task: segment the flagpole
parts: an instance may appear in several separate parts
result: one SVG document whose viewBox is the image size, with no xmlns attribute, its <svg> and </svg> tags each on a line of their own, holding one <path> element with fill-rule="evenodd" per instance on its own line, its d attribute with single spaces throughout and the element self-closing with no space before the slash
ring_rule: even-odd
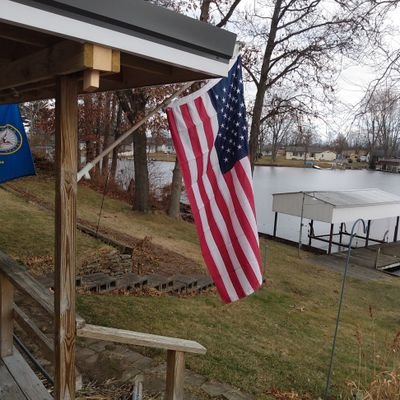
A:
<svg viewBox="0 0 400 400">
<path fill-rule="evenodd" d="M 89 176 L 89 172 L 93 167 L 116 147 L 147 121 L 149 119 L 172 102 L 174 99 L 180 95 L 192 85 L 195 82 L 193 81 L 186 84 L 177 91 L 171 96 L 163 101 L 161 104 L 148 114 L 141 120 L 135 124 L 127 131 L 104 150 L 96 157 L 92 161 L 88 163 L 78 172 L 77 177 L 78 183 L 84 175 L 85 177 Z"/>
</svg>

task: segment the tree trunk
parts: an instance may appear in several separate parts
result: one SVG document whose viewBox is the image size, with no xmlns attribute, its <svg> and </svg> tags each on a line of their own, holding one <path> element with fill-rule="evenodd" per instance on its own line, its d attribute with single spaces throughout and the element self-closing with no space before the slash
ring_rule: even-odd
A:
<svg viewBox="0 0 400 400">
<path fill-rule="evenodd" d="M 254 165 L 257 158 L 258 139 L 260 131 L 261 119 L 265 96 L 271 57 L 274 49 L 277 30 L 279 22 L 280 13 L 283 0 L 276 0 L 273 16 L 271 22 L 270 30 L 261 70 L 260 79 L 254 105 L 253 111 L 252 122 L 250 131 L 249 154 L 252 172 L 254 171 Z"/>
<path fill-rule="evenodd" d="M 111 178 L 115 180 L 116 176 L 118 160 L 118 155 L 119 147 L 121 146 L 118 146 L 113 149 L 112 155 L 111 172 L 110 174 Z M 116 107 L 118 108 L 117 113 L 116 119 L 116 123 L 114 127 L 114 140 L 117 140 L 120 135 L 120 127 L 122 116 L 122 107 L 117 104 Z"/>
<path fill-rule="evenodd" d="M 133 134 L 134 156 L 134 175 L 135 187 L 133 203 L 133 209 L 137 211 L 146 212 L 150 211 L 149 185 L 149 181 L 147 159 L 147 148 L 146 125 L 144 124 Z M 137 89 L 133 92 L 129 90 L 118 92 L 119 102 L 127 117 L 132 124 L 144 117 L 147 100 L 145 94 L 145 90 Z"/>
<path fill-rule="evenodd" d="M 107 149 L 111 143 L 111 134 L 114 127 L 116 114 L 115 110 L 116 106 L 116 97 L 111 93 L 107 93 L 106 98 L 106 106 L 107 114 L 111 116 L 108 120 L 104 130 L 103 143 L 103 149 Z M 108 152 L 103 158 L 102 163 L 103 168 L 102 171 L 103 176 L 107 176 L 110 171 L 109 164 L 109 160 L 110 156 Z"/>
<path fill-rule="evenodd" d="M 209 18 L 209 12 L 210 8 L 211 0 L 203 0 L 200 11 L 200 21 L 207 22 L 208 22 Z"/>
<path fill-rule="evenodd" d="M 135 189 L 134 194 L 133 209 L 137 211 L 146 212 L 150 211 L 149 192 L 149 183 L 147 159 L 147 139 L 145 131 L 145 126 L 142 126 L 137 133 L 133 135 L 134 156 Z M 143 106 L 145 106 L 144 102 Z"/>
<path fill-rule="evenodd" d="M 171 195 L 168 212 L 169 216 L 176 219 L 180 218 L 180 201 L 182 189 L 182 174 L 180 166 L 178 159 L 176 159 L 175 166 L 173 171 L 173 175 L 171 187 Z"/>
</svg>

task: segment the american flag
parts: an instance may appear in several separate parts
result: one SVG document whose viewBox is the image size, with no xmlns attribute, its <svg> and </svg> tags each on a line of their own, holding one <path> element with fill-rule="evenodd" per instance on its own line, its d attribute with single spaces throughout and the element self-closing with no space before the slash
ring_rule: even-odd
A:
<svg viewBox="0 0 400 400">
<path fill-rule="evenodd" d="M 251 294 L 262 285 L 262 279 L 252 180 L 248 151 L 246 113 L 243 92 L 243 84 L 240 57 L 230 69 L 228 77 L 211 81 L 199 90 L 173 103 L 167 110 L 168 121 L 179 162 L 181 166 L 185 187 L 194 217 L 203 256 L 222 300 L 226 303 L 232 302 Z"/>
</svg>

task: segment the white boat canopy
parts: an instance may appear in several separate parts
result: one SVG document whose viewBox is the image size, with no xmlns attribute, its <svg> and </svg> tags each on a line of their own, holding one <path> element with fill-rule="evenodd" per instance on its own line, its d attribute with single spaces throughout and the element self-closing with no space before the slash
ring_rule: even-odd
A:
<svg viewBox="0 0 400 400">
<path fill-rule="evenodd" d="M 377 219 L 395 217 L 400 215 L 400 197 L 391 193 L 379 189 L 374 188 L 370 189 L 363 189 L 340 191 L 313 191 L 282 193 L 277 193 L 273 194 L 273 212 L 290 215 L 333 224 L 354 221 L 360 218 L 366 220 L 373 220 Z"/>
</svg>

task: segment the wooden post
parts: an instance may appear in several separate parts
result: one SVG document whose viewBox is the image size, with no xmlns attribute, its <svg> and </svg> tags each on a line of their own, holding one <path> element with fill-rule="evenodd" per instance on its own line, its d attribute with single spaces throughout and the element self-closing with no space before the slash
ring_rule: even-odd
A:
<svg viewBox="0 0 400 400">
<path fill-rule="evenodd" d="M 274 223 L 273 233 L 273 237 L 276 237 L 277 226 L 278 216 L 278 212 L 275 212 Z"/>
<path fill-rule="evenodd" d="M 78 90 L 77 77 L 70 76 L 57 77 L 56 108 L 56 191 L 55 208 L 56 212 L 55 229 L 56 244 L 55 257 L 55 374 L 55 400 L 75 400 L 75 339 L 76 335 L 75 318 L 75 279 L 76 257 L 76 205 L 77 183 L 77 96 Z"/>
<path fill-rule="evenodd" d="M 394 234 L 393 242 L 396 242 L 398 237 L 398 233 L 399 223 L 400 218 L 398 215 L 396 219 L 396 224 Z"/>
<path fill-rule="evenodd" d="M 365 243 L 365 247 L 368 247 L 369 238 L 370 234 L 370 230 L 371 220 L 368 220 L 367 226 L 366 239 Z"/>
<path fill-rule="evenodd" d="M 312 242 L 312 238 L 314 234 L 313 223 L 314 225 L 314 220 L 311 220 L 310 223 L 310 227 L 309 240 L 308 245 L 311 246 Z"/>
<path fill-rule="evenodd" d="M 331 224 L 330 231 L 329 241 L 328 254 L 331 254 L 332 247 L 332 243 L 333 235 L 334 224 Z"/>
<path fill-rule="evenodd" d="M 343 231 L 344 225 L 343 221 L 340 225 L 339 238 L 339 243 L 342 244 L 343 236 Z"/>
<path fill-rule="evenodd" d="M 14 292 L 14 288 L 11 283 L 4 275 L 0 274 L 0 358 L 6 357 L 12 355 L 13 351 L 13 314 Z"/>
<path fill-rule="evenodd" d="M 166 391 L 166 400 L 184 400 L 184 372 L 185 364 L 184 357 L 185 353 L 180 351 L 168 350 L 167 355 L 167 368 Z"/>
</svg>

